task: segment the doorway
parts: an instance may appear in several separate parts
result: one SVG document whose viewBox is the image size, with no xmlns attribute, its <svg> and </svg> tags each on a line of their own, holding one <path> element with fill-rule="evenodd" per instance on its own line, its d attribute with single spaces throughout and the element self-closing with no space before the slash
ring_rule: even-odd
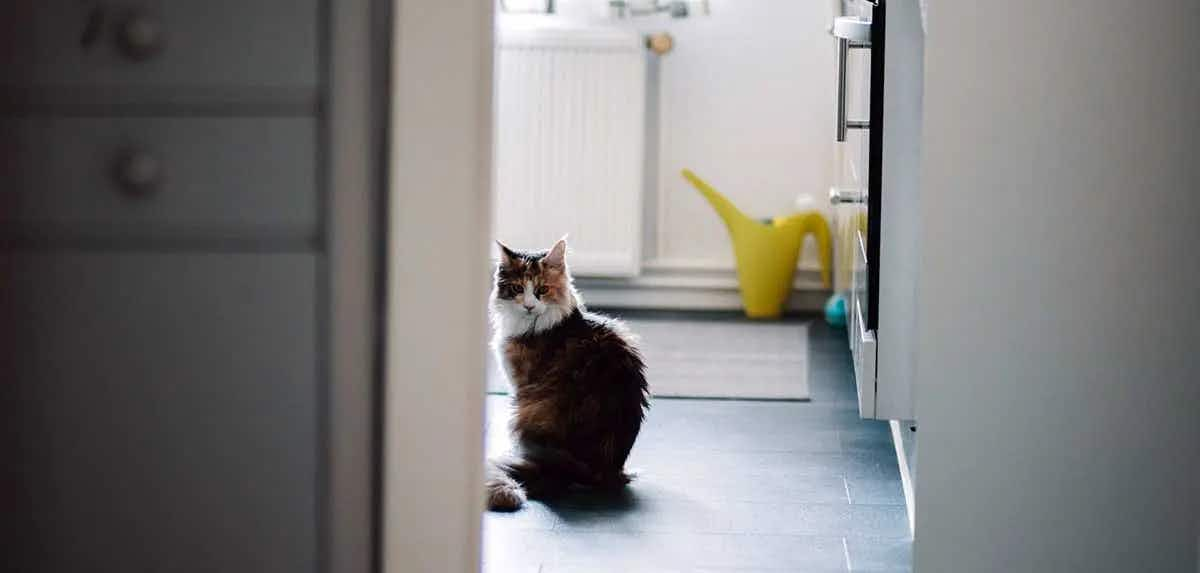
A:
<svg viewBox="0 0 1200 573">
<path fill-rule="evenodd" d="M 818 241 L 806 239 L 786 313 L 772 321 L 745 318 L 729 236 L 721 218 L 680 172 L 695 169 L 752 218 L 811 212 L 825 222 L 835 215 L 818 201 L 832 181 L 835 149 L 830 138 L 832 45 L 824 31 L 828 6 L 772 2 L 629 2 L 622 5 L 563 1 L 497 3 L 493 87 L 492 238 L 518 250 L 543 251 L 567 234 L 567 264 L 588 310 L 621 319 L 638 337 L 653 400 L 625 468 L 638 474 L 629 486 L 613 493 L 577 488 L 556 496 L 531 500 L 517 511 L 484 513 L 483 571 L 690 571 L 699 569 L 906 570 L 910 565 L 910 532 L 889 424 L 860 419 L 845 332 L 820 320 L 819 311 L 830 290 L 822 281 Z M 502 457 L 514 449 L 511 427 L 514 405 L 521 400 L 507 379 L 503 353 L 488 354 L 485 454 Z"/>
</svg>

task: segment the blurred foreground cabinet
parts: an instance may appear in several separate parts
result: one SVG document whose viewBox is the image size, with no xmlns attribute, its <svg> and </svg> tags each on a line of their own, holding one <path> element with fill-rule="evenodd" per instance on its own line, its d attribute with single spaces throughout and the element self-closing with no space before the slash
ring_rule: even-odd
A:
<svg viewBox="0 0 1200 573">
<path fill-rule="evenodd" d="M 6 490 L 0 532 L 5 539 L 1 569 L 19 571 L 242 571 L 294 573 L 363 570 L 370 557 L 370 454 L 369 410 L 372 334 L 373 266 L 345 262 L 371 260 L 373 203 L 379 199 L 373 149 L 381 136 L 363 127 L 377 110 L 378 65 L 368 48 L 382 37 L 371 13 L 385 2 L 301 0 L 12 0 L 0 7 L 0 389 L 0 477 Z M 357 450 L 333 449 L 350 441 Z"/>
<path fill-rule="evenodd" d="M 4 457 L 23 486 L 17 512 L 28 519 L 13 547 L 28 571 L 90 571 L 98 565 L 126 563 L 141 571 L 313 571 L 316 543 L 317 408 L 316 255 L 306 254 L 9 253 L 0 261 L 0 323 L 5 324 L 5 392 L 8 423 L 16 423 L 17 450 Z"/>
</svg>

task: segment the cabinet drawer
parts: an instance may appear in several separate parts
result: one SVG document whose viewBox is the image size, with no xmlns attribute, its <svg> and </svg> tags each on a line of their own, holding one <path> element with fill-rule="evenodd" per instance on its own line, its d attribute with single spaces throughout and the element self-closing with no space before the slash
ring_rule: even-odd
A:
<svg viewBox="0 0 1200 573">
<path fill-rule="evenodd" d="M 867 288 L 867 266 L 865 234 L 862 230 L 856 229 L 852 232 L 854 243 L 851 247 L 854 251 L 854 263 L 847 308 L 848 322 L 848 333 L 859 404 L 860 416 L 864 418 L 874 418 L 876 413 L 877 374 L 876 369 L 877 353 L 875 332 L 867 330 L 865 320 L 868 313 Z"/>
<path fill-rule="evenodd" d="M 0 119 L 0 239 L 213 239 L 217 240 L 280 239 L 310 240 L 316 234 L 318 196 L 316 180 L 315 122 L 306 118 L 125 118 L 30 117 Z"/>
<path fill-rule="evenodd" d="M 847 118 L 851 120 L 870 121 L 870 50 L 851 50 L 848 55 L 848 74 L 846 100 Z M 863 189 L 867 188 L 869 137 L 869 131 L 864 129 L 853 129 L 847 131 L 845 142 L 841 144 L 844 148 L 841 154 L 844 165 L 840 167 L 846 174 L 845 179 L 849 179 L 842 185 Z"/>
<path fill-rule="evenodd" d="M 317 264 L 315 255 L 200 255 L 62 254 L 17 256 L 0 252 L 0 356 L 4 383 L 0 389 L 0 426 L 17 429 L 2 445 L 7 475 L 23 487 L 7 507 L 8 516 L 23 519 L 5 553 L 4 563 L 19 571 L 244 571 L 302 573 L 315 571 L 318 440 L 316 297 Z"/>
<path fill-rule="evenodd" d="M 852 274 L 851 294 L 854 306 L 864 318 L 869 315 L 869 271 L 868 267 L 870 263 L 867 258 L 867 241 L 866 230 L 860 226 L 852 230 L 852 248 L 854 252 L 854 260 Z"/>
<path fill-rule="evenodd" d="M 164 87 L 192 91 L 185 95 L 236 88 L 314 88 L 317 84 L 317 21 L 319 0 L 116 0 L 107 2 L 70 0 L 7 0 L 0 4 L 0 65 L 5 71 L 0 90 L 57 89 L 68 92 L 97 87 L 102 94 L 110 90 L 146 91 L 147 95 L 162 96 Z"/>
</svg>

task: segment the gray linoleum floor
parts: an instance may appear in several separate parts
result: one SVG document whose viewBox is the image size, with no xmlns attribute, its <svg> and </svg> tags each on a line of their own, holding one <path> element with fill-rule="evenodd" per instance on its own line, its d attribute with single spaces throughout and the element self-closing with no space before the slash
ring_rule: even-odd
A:
<svg viewBox="0 0 1200 573">
<path fill-rule="evenodd" d="M 799 572 L 856 571 L 895 572 L 911 570 L 911 541 L 896 460 L 887 423 L 859 419 L 845 333 L 813 321 L 808 336 L 810 402 L 662 399 L 654 401 L 628 465 L 640 475 L 624 494 L 605 497 L 577 494 L 550 505 L 534 502 L 513 514 L 489 513 L 484 518 L 484 572 L 491 573 L 793 571 Z M 489 455 L 507 449 L 507 396 L 493 395 L 487 398 Z"/>
</svg>

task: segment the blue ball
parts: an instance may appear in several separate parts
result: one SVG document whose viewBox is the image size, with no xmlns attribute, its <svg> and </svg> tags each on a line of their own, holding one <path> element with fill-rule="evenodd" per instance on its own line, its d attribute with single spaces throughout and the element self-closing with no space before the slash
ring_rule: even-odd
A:
<svg viewBox="0 0 1200 573">
<path fill-rule="evenodd" d="M 828 324 L 834 327 L 845 327 L 847 318 L 846 313 L 846 302 L 844 296 L 840 294 L 835 294 L 830 297 L 825 306 L 825 319 Z"/>
</svg>

